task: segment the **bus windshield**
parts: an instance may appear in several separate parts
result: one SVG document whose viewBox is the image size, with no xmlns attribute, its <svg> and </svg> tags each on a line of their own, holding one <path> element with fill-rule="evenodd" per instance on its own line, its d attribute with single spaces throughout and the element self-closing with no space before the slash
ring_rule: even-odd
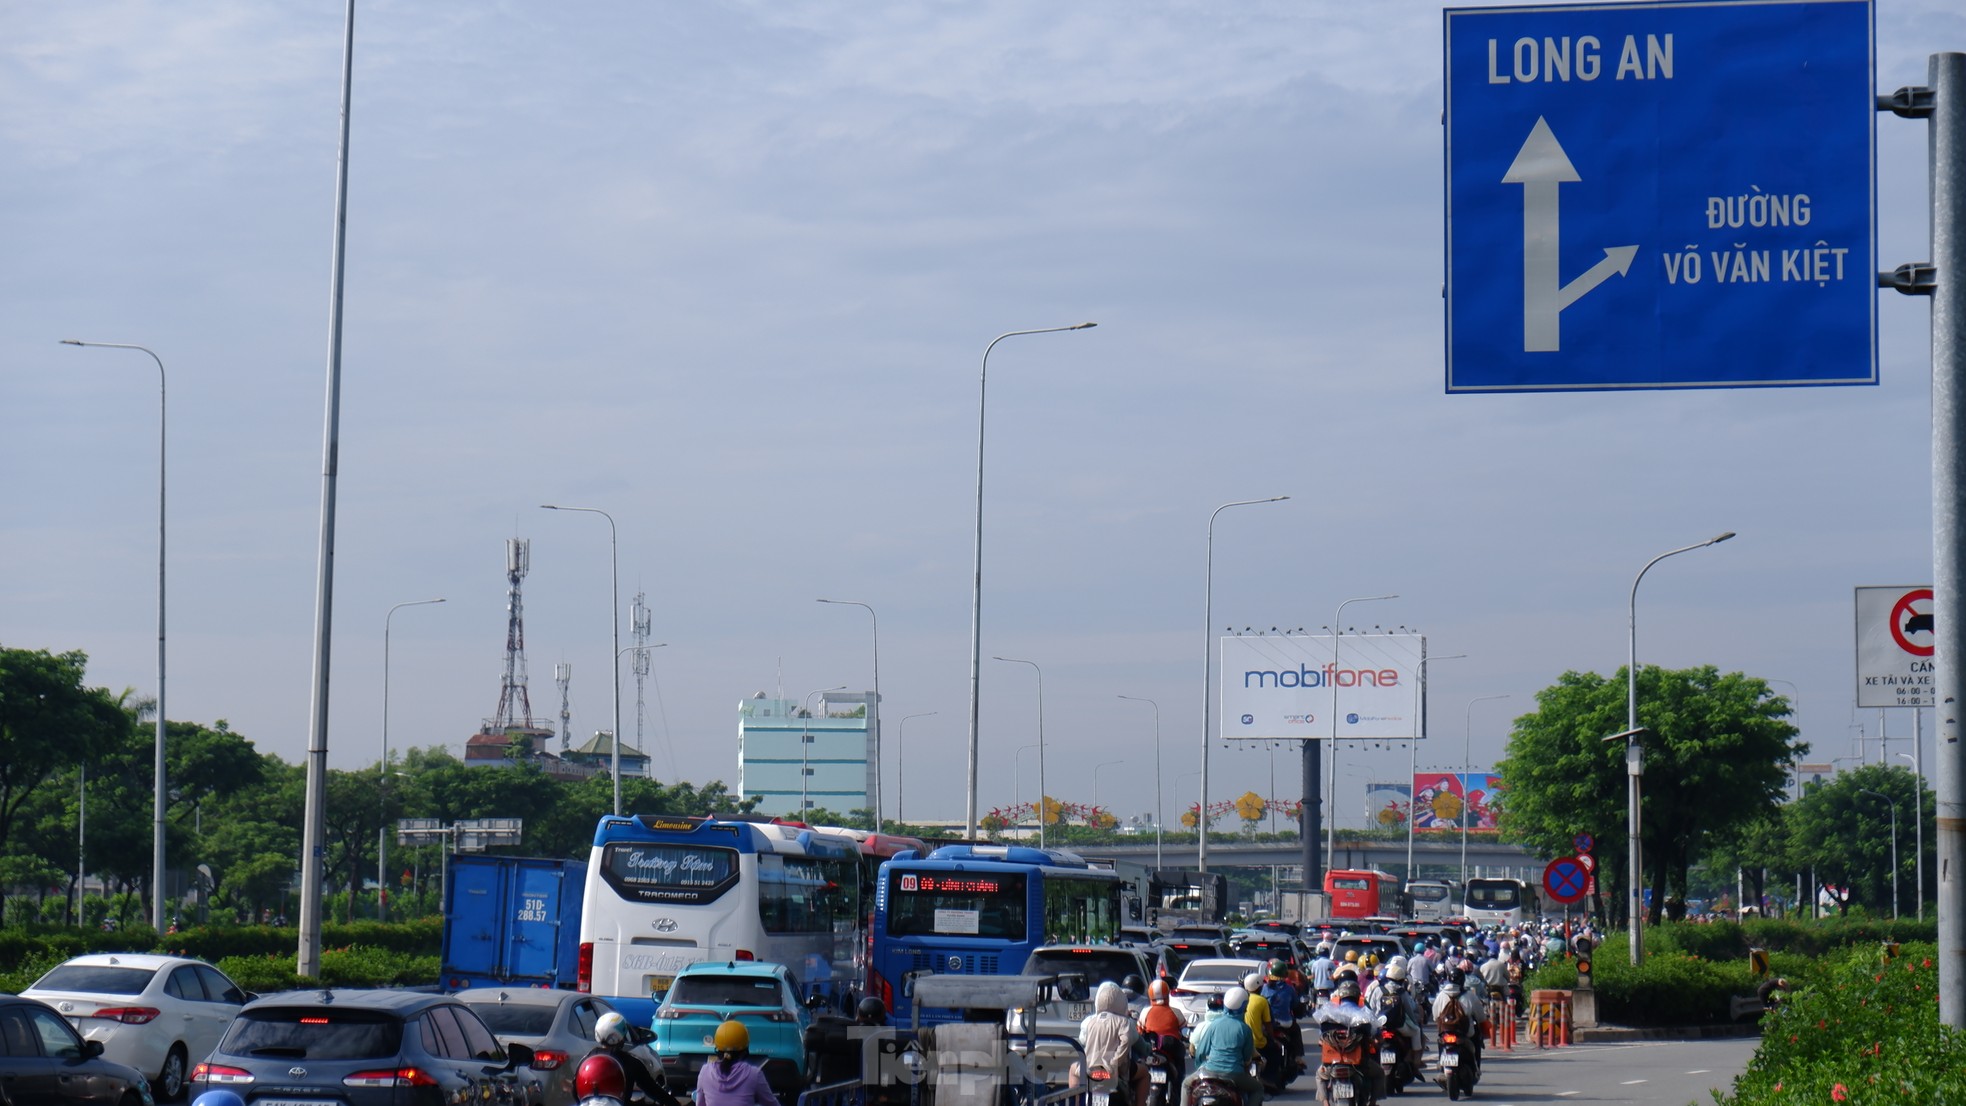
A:
<svg viewBox="0 0 1966 1106">
<path fill-rule="evenodd" d="M 1511 883 L 1475 881 L 1470 881 L 1467 895 L 1468 905 L 1497 909 L 1514 907 L 1521 901 L 1518 887 Z"/>
<path fill-rule="evenodd" d="M 1022 941 L 1027 937 L 1026 877 L 1023 873 L 897 872 L 889 874 L 887 934 L 894 937 L 925 936 L 967 936 Z"/>
</svg>

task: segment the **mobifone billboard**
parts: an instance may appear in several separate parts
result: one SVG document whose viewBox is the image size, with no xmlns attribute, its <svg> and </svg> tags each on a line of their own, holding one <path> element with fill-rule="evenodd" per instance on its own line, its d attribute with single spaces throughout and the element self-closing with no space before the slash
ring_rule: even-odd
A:
<svg viewBox="0 0 1966 1106">
<path fill-rule="evenodd" d="M 1411 740 L 1417 735 L 1418 674 L 1425 638 L 1411 634 L 1346 634 L 1337 636 L 1234 636 L 1219 638 L 1220 735 L 1229 739 L 1270 739 Z"/>
</svg>

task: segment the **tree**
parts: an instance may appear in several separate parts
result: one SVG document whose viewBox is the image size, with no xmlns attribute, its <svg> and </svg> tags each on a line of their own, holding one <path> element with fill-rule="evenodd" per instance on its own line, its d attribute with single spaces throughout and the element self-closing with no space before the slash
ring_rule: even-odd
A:
<svg viewBox="0 0 1966 1106">
<path fill-rule="evenodd" d="M 13 820 L 21 805 L 59 769 L 88 763 L 122 740 L 132 727 L 132 719 L 108 690 L 82 684 L 88 657 L 78 650 L 56 655 L 44 650 L 0 649 L 0 851 L 7 851 Z"/>
<path fill-rule="evenodd" d="M 1790 808 L 1793 853 L 1801 868 L 1813 871 L 1817 884 L 1846 885 L 1851 898 L 1878 913 L 1889 912 L 1892 900 L 1891 815 L 1886 803 L 1897 807 L 1898 885 L 1902 902 L 1913 904 L 1916 836 L 1911 821 L 1915 797 L 1922 801 L 1925 791 L 1913 773 L 1901 767 L 1872 764 L 1836 774 L 1830 781 L 1812 787 Z M 1929 846 L 1935 834 L 1925 835 Z"/>
<path fill-rule="evenodd" d="M 1790 706 L 1761 680 L 1707 666 L 1677 671 L 1650 666 L 1638 670 L 1638 697 L 1645 755 L 1642 820 L 1643 848 L 1652 895 L 1651 920 L 1656 923 L 1671 892 L 1685 895 L 1688 870 L 1704 849 L 1774 812 L 1789 765 L 1808 750 L 1786 718 Z M 1623 742 L 1602 740 L 1625 729 L 1627 682 L 1622 670 L 1611 677 L 1569 671 L 1537 695 L 1538 710 L 1517 720 L 1506 757 L 1497 768 L 1510 797 L 1500 823 L 1505 838 L 1551 856 L 1568 855 L 1578 831 L 1595 835 L 1601 894 L 1607 876 L 1616 892 L 1626 888 L 1626 781 Z"/>
</svg>

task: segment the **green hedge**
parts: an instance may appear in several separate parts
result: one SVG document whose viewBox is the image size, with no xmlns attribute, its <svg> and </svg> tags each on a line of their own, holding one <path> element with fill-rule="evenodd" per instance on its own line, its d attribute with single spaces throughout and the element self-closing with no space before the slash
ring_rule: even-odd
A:
<svg viewBox="0 0 1966 1106">
<path fill-rule="evenodd" d="M 1716 961 L 1745 956 L 1751 946 L 1774 953 L 1790 953 L 1813 958 L 1853 945 L 1877 945 L 1887 940 L 1901 942 L 1936 941 L 1936 921 L 1895 920 L 1860 917 L 1815 920 L 1753 919 L 1745 922 L 1667 923 L 1646 930 L 1647 953 L 1683 952 Z"/>
<path fill-rule="evenodd" d="M 152 952 L 201 958 L 215 964 L 249 991 L 268 992 L 314 983 L 349 986 L 428 985 L 438 981 L 442 923 L 433 918 L 401 923 L 361 922 L 323 925 L 321 975 L 317 981 L 295 976 L 298 940 L 297 929 L 262 926 L 197 926 L 159 938 L 148 926 L 113 931 L 40 927 L 0 931 L 0 970 L 0 992 L 17 993 L 52 967 L 71 957 L 94 952 Z"/>
<path fill-rule="evenodd" d="M 1821 983 L 1801 989 L 1777 1010 L 1763 1017 L 1763 1043 L 1730 1094 L 1716 1097 L 1721 1106 L 1774 1106 L 1793 1103 L 1823 1103 L 1862 1106 L 1875 1103 L 1966 1103 L 1966 1033 L 1940 1024 L 1938 1016 L 1938 974 L 1935 944 L 1911 943 L 1893 960 L 1875 948 L 1855 947 L 1832 958 L 1824 967 Z"/>
<path fill-rule="evenodd" d="M 1634 1026 L 1688 1026 L 1724 1023 L 1730 1019 L 1729 1001 L 1734 995 L 1753 994 L 1756 984 L 1744 955 L 1737 960 L 1710 960 L 1680 951 L 1649 955 L 1636 970 L 1631 966 L 1627 946 L 1602 949 L 1592 960 L 1599 1021 L 1612 1024 Z M 1552 961 L 1529 975 L 1528 989 L 1573 989 L 1577 982 L 1575 961 Z"/>
</svg>

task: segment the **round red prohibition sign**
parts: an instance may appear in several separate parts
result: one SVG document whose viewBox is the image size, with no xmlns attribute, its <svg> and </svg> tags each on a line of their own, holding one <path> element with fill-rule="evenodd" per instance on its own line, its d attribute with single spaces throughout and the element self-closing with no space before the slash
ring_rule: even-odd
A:
<svg viewBox="0 0 1966 1106">
<path fill-rule="evenodd" d="M 1922 588 L 1907 592 L 1894 604 L 1890 616 L 1890 632 L 1897 645 L 1908 654 L 1920 657 L 1929 657 L 1935 654 L 1935 644 L 1918 645 L 1909 639 L 1912 634 L 1932 635 L 1933 631 L 1932 603 L 1934 598 L 1932 589 Z M 1923 603 L 1923 609 L 1913 608 L 1918 603 Z"/>
</svg>

